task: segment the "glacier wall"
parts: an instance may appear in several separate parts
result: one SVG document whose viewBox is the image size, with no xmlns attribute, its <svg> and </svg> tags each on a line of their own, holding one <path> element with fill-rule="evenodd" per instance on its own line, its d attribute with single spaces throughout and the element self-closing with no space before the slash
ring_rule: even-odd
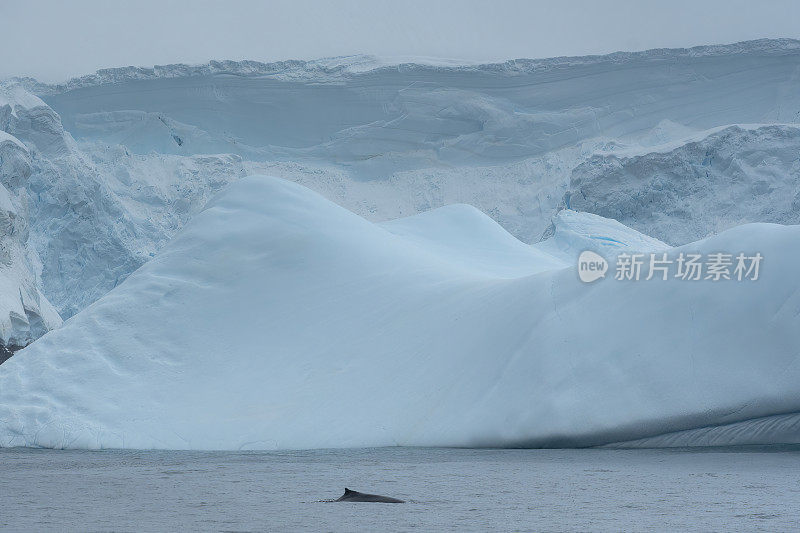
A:
<svg viewBox="0 0 800 533">
<path fill-rule="evenodd" d="M 60 114 L 67 130 L 80 139 L 121 142 L 136 152 L 207 153 L 236 153 L 250 159 L 283 157 L 336 161 L 349 165 L 365 177 L 375 179 L 398 170 L 442 164 L 476 164 L 535 156 L 599 136 L 617 138 L 648 131 L 665 119 L 699 130 L 735 123 L 794 122 L 800 114 L 797 72 L 798 41 L 778 40 L 684 50 L 657 50 L 632 54 L 466 66 L 403 64 L 370 66 L 364 57 L 323 65 L 313 62 L 266 64 L 228 62 L 197 67 L 165 66 L 149 72 L 130 68 L 110 70 L 60 86 L 39 89 L 47 103 Z"/>
</svg>

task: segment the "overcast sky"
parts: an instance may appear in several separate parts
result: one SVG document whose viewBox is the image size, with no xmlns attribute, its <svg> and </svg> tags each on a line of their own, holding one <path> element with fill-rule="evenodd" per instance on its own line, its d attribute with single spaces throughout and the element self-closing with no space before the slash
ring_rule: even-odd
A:
<svg viewBox="0 0 800 533">
<path fill-rule="evenodd" d="M 498 60 L 523 57 L 534 58 L 731 42 L 767 37 L 800 37 L 800 2 L 793 0 L 670 0 L 544 1 L 407 0 L 275 1 L 137 0 L 133 1 L 93 0 L 53 1 L 37 0 L 0 0 L 0 77 L 29 76 L 52 82 L 104 68 L 129 65 L 146 66 L 179 62 L 198 63 L 214 59 L 252 59 L 264 61 L 295 58 L 306 59 L 364 53 L 385 56 L 422 56 L 469 60 Z"/>
</svg>

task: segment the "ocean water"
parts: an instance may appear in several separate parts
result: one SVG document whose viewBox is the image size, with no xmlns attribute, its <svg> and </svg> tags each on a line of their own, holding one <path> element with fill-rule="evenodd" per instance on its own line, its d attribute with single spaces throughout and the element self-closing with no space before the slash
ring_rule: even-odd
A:
<svg viewBox="0 0 800 533">
<path fill-rule="evenodd" d="M 479 531 L 491 530 L 514 531 L 796 531 L 800 525 L 800 448 L 796 447 L 764 448 L 619 450 L 611 449 L 554 450 L 486 450 L 405 448 L 280 452 L 62 451 L 31 449 L 0 449 L 0 529 L 4 531 Z M 405 504 L 325 502 L 340 496 L 345 488 L 407 499 Z"/>
</svg>

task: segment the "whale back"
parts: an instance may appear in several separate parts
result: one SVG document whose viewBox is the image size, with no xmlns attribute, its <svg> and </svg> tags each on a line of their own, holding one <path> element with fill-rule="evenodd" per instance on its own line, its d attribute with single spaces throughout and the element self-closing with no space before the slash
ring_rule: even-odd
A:
<svg viewBox="0 0 800 533">
<path fill-rule="evenodd" d="M 389 503 L 405 503 L 405 501 L 385 496 L 363 493 L 351 490 L 345 487 L 345 491 L 343 495 L 335 501 L 340 502 L 366 502 Z"/>
</svg>

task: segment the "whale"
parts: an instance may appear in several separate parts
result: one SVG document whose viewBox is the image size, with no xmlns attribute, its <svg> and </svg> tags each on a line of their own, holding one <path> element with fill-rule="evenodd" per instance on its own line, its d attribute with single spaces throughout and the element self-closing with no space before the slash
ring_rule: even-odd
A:
<svg viewBox="0 0 800 533">
<path fill-rule="evenodd" d="M 404 501 L 399 499 L 378 495 L 362 493 L 345 488 L 345 491 L 343 495 L 335 501 L 338 502 L 367 502 L 390 503 L 405 503 Z"/>
</svg>

